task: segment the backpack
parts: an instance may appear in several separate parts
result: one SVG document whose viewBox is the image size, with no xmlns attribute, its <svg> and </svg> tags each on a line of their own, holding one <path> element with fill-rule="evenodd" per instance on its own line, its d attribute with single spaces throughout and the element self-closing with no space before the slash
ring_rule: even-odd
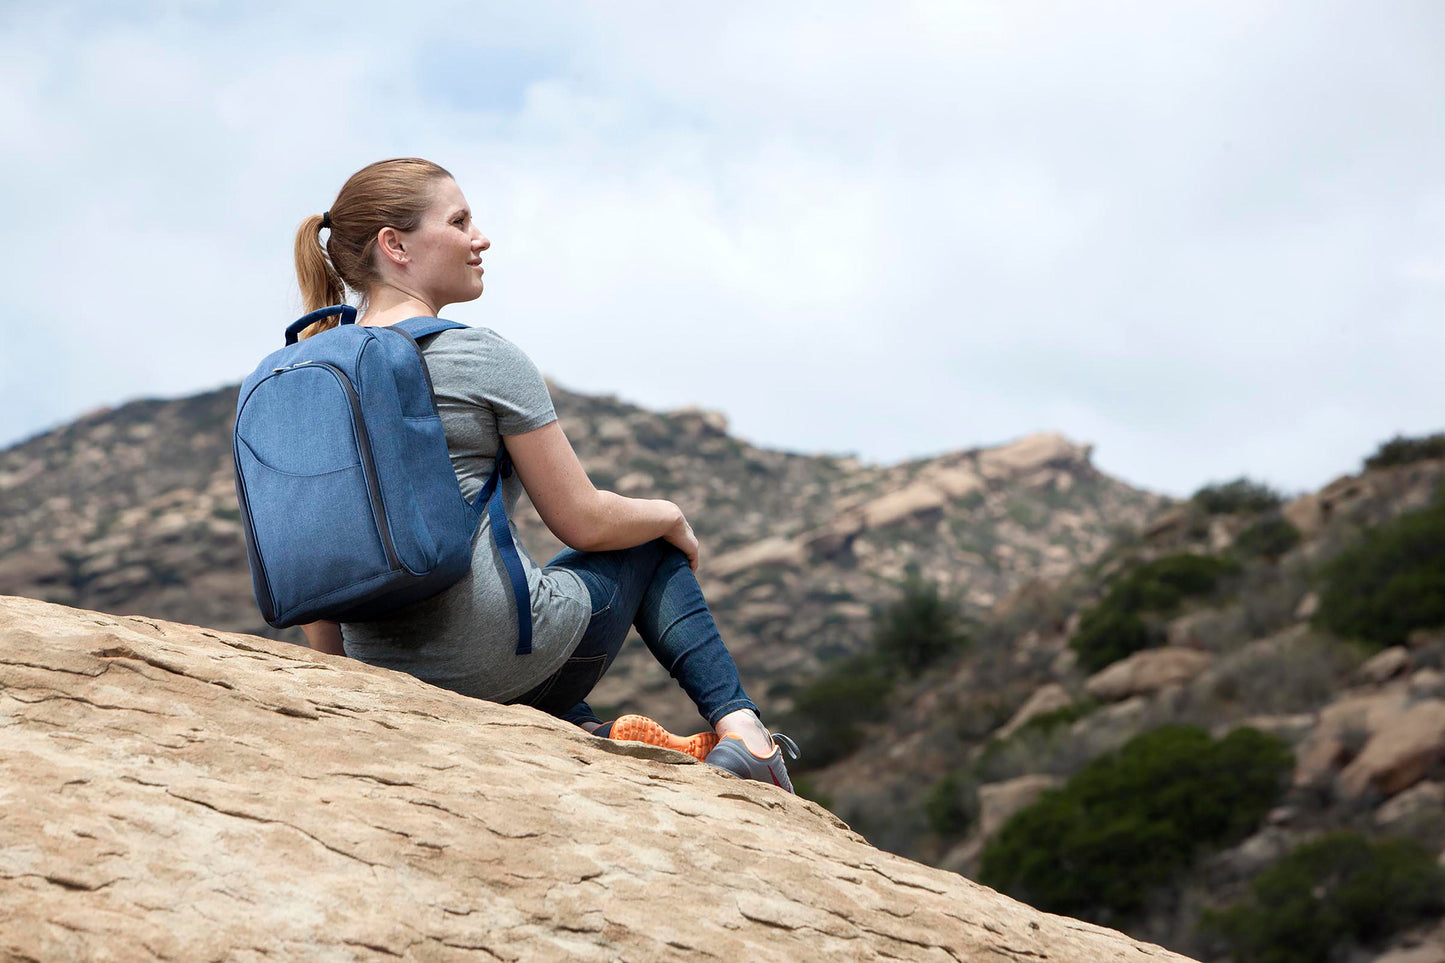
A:
<svg viewBox="0 0 1445 963">
<path fill-rule="evenodd" d="M 285 346 L 265 357 L 239 388 L 233 441 L 236 487 L 256 600 L 266 622 L 277 629 L 317 620 L 364 621 L 432 596 L 460 580 L 471 568 L 471 542 L 485 510 L 512 585 L 518 614 L 518 655 L 531 652 L 531 610 L 526 578 L 507 521 L 500 482 L 513 472 L 505 447 L 499 448 L 493 473 L 474 501 L 466 501 L 451 463 L 426 364 L 417 338 L 466 325 L 435 318 L 415 317 L 390 326 L 356 326 L 356 308 L 338 304 L 306 314 L 287 328 Z M 298 333 L 311 324 L 339 313 L 340 325 L 298 343 Z"/>
</svg>

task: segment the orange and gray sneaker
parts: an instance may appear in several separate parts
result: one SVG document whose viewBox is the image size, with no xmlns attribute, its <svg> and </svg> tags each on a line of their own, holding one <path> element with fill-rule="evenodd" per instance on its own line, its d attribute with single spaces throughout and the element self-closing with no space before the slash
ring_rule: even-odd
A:
<svg viewBox="0 0 1445 963">
<path fill-rule="evenodd" d="M 646 744 L 670 749 L 688 754 L 701 761 L 705 761 L 720 739 L 715 732 L 703 732 L 688 736 L 674 735 L 653 719 L 638 714 L 627 714 L 599 727 L 593 734 L 616 740 L 641 742 Z"/>
<path fill-rule="evenodd" d="M 704 758 L 706 763 L 728 771 L 742 778 L 772 783 L 790 793 L 794 792 L 783 758 L 783 749 L 787 748 L 789 755 L 795 760 L 800 757 L 797 744 L 789 737 L 780 733 L 769 733 L 775 747 L 771 755 L 762 757 L 753 752 L 739 736 L 730 734 L 719 741 L 716 747 Z"/>
</svg>

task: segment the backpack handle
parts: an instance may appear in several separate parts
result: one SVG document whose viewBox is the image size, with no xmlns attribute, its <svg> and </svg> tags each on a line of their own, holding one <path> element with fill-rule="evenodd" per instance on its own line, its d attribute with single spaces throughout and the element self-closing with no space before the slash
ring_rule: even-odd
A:
<svg viewBox="0 0 1445 963">
<path fill-rule="evenodd" d="M 289 346 L 297 343 L 299 333 L 312 324 L 334 314 L 340 314 L 340 325 L 355 323 L 357 311 L 355 307 L 344 304 L 338 304 L 321 308 L 315 311 L 310 312 L 291 324 L 286 330 L 286 339 L 285 344 Z"/>
</svg>

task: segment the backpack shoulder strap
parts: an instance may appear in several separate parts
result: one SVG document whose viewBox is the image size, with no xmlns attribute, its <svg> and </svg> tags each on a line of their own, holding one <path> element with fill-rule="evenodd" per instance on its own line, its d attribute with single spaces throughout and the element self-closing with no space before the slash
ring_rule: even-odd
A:
<svg viewBox="0 0 1445 963">
<path fill-rule="evenodd" d="M 403 331 L 414 339 L 419 339 L 428 335 L 455 328 L 467 328 L 468 326 L 460 323 L 438 318 L 428 318 L 421 317 L 407 319 L 390 326 Z"/>
</svg>

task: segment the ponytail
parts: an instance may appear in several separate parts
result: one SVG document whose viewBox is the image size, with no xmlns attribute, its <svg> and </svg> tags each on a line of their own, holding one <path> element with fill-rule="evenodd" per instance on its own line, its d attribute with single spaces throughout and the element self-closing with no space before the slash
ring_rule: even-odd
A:
<svg viewBox="0 0 1445 963">
<path fill-rule="evenodd" d="M 319 236 L 324 224 L 323 215 L 313 215 L 306 218 L 299 227 L 295 242 L 295 266 L 303 303 L 303 314 L 328 306 L 346 302 L 346 284 L 334 267 L 327 253 L 322 247 Z M 298 340 L 306 339 L 338 325 L 339 319 L 333 316 L 314 323 L 303 330 L 298 336 Z"/>
<path fill-rule="evenodd" d="M 372 260 L 377 237 L 383 227 L 390 226 L 403 233 L 417 230 L 431 201 L 431 187 L 436 180 L 452 177 L 448 170 L 422 158 L 397 158 L 376 162 L 356 172 L 346 181 L 326 215 L 311 215 L 304 219 L 297 231 L 295 246 L 295 265 L 305 313 L 332 305 L 345 303 L 348 288 L 359 293 L 364 306 L 370 288 L 381 279 Z M 310 325 L 298 336 L 302 340 L 337 326 L 340 320 L 335 315 Z M 320 231 L 330 230 L 324 249 L 321 243 Z"/>
</svg>

